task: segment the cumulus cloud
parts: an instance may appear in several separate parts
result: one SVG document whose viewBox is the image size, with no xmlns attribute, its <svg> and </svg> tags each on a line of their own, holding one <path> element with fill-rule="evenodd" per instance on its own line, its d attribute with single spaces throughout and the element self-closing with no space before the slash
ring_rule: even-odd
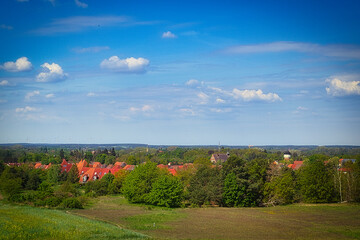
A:
<svg viewBox="0 0 360 240">
<path fill-rule="evenodd" d="M 221 103 L 219 104 L 224 103 L 226 102 L 226 101 L 220 98 L 217 98 L 216 101 L 216 103 Z"/>
<path fill-rule="evenodd" d="M 94 94 L 96 93 L 90 92 L 87 94 L 88 97 L 92 97 L 96 95 Z"/>
<path fill-rule="evenodd" d="M 5 62 L 4 64 L 0 66 L 0 69 L 3 69 L 10 72 L 17 72 L 28 71 L 32 69 L 32 65 L 30 61 L 29 62 L 27 57 L 20 57 L 22 58 L 18 58 L 15 62 L 8 61 L 10 62 Z"/>
<path fill-rule="evenodd" d="M 338 96 L 355 95 L 360 95 L 360 81 L 352 80 L 348 80 L 346 76 L 345 79 L 340 79 L 339 77 L 335 77 L 333 78 L 327 79 L 326 81 L 329 85 L 326 89 L 327 94 L 334 96 Z"/>
<path fill-rule="evenodd" d="M 145 73 L 147 69 L 146 69 L 149 64 L 149 60 L 139 57 L 141 58 L 136 58 L 132 57 L 124 59 L 121 59 L 117 56 L 113 56 L 108 59 L 103 60 L 100 65 L 102 69 L 108 69 L 116 72 L 127 73 Z"/>
<path fill-rule="evenodd" d="M 7 80 L 3 80 L 0 82 L 0 86 L 5 86 L 9 85 L 9 82 Z"/>
<path fill-rule="evenodd" d="M 286 52 L 290 51 L 297 52 L 310 53 L 322 55 L 330 57 L 349 58 L 360 59 L 360 50 L 359 46 L 351 45 L 343 45 L 339 44 L 329 45 L 323 45 L 311 43 L 296 42 L 284 41 L 278 41 L 280 42 L 275 42 L 259 44 L 239 45 L 230 47 L 223 50 L 223 53 L 236 54 L 244 54 L 261 53 L 282 52 Z"/>
<path fill-rule="evenodd" d="M 17 113 L 24 113 L 37 111 L 37 109 L 33 107 L 27 106 L 26 107 L 20 108 L 16 108 L 15 111 Z"/>
<path fill-rule="evenodd" d="M 185 84 L 185 85 L 190 86 L 196 86 L 200 84 L 201 83 L 197 80 L 195 79 L 192 79 L 188 80 Z"/>
<path fill-rule="evenodd" d="M 46 98 L 53 98 L 55 95 L 52 93 L 45 95 Z"/>
<path fill-rule="evenodd" d="M 78 1 L 80 0 L 75 0 L 75 4 L 79 7 L 83 8 L 87 8 L 88 6 L 88 4 Z"/>
<path fill-rule="evenodd" d="M 50 64 L 48 63 L 44 63 L 44 64 L 40 66 L 43 68 L 43 71 L 37 75 L 36 80 L 38 82 L 55 82 L 64 80 L 67 78 L 67 74 L 65 73 L 64 72 L 60 65 L 59 65 L 55 63 Z"/>
<path fill-rule="evenodd" d="M 241 90 L 234 88 L 232 94 L 233 92 L 233 97 L 236 99 L 241 99 L 245 101 L 249 101 L 258 100 L 273 102 L 276 101 L 281 101 L 282 99 L 275 93 L 270 93 L 264 94 L 262 90 L 258 89 L 259 90 Z"/>
<path fill-rule="evenodd" d="M 2 24 L 0 26 L 1 29 L 12 30 L 13 28 L 13 27 L 8 25 Z"/>
<path fill-rule="evenodd" d="M 166 31 L 168 32 L 164 32 L 162 35 L 162 38 L 176 38 L 177 36 L 171 32 L 170 31 Z"/>
<path fill-rule="evenodd" d="M 77 53 L 88 53 L 88 52 L 92 53 L 96 53 L 102 51 L 111 49 L 107 46 L 93 46 L 95 47 L 81 48 L 74 48 L 73 51 Z"/>
<path fill-rule="evenodd" d="M 36 90 L 35 91 L 27 93 L 25 96 L 25 99 L 28 100 L 29 100 L 33 97 L 40 94 L 40 91 Z"/>
<path fill-rule="evenodd" d="M 135 113 L 136 112 L 150 112 L 154 110 L 154 108 L 152 106 L 148 105 L 144 105 L 140 108 L 132 107 L 129 109 L 130 111 Z"/>
</svg>

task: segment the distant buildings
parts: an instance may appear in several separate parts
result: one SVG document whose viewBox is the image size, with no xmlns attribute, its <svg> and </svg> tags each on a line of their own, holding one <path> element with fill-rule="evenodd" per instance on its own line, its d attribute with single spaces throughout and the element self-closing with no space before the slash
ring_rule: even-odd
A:
<svg viewBox="0 0 360 240">
<path fill-rule="evenodd" d="M 225 154 L 221 153 L 215 153 L 211 156 L 210 160 L 213 164 L 222 163 L 223 163 L 229 158 L 230 154 L 228 153 Z"/>
<path fill-rule="evenodd" d="M 291 153 L 289 151 L 285 151 L 284 154 L 284 160 L 290 160 L 291 157 Z"/>
</svg>

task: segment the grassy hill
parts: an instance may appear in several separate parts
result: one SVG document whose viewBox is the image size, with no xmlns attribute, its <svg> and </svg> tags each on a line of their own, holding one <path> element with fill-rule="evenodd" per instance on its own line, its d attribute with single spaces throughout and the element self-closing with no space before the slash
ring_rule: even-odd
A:
<svg viewBox="0 0 360 240">
<path fill-rule="evenodd" d="M 17 206 L 5 204 L 0 202 L 0 239 L 143 239 L 147 236 L 123 229 L 122 229 L 114 225 L 104 222 L 90 219 L 70 214 L 63 211 L 37 208 L 26 206 Z"/>
</svg>

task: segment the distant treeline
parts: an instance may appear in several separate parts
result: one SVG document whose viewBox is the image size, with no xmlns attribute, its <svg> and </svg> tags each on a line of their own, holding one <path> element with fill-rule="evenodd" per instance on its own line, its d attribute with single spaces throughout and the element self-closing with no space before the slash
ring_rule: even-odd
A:
<svg viewBox="0 0 360 240">
<path fill-rule="evenodd" d="M 284 151 L 290 149 L 292 156 L 292 160 L 304 160 L 313 155 L 318 154 L 330 157 L 336 156 L 340 158 L 356 158 L 360 153 L 360 147 L 347 146 L 337 147 L 311 147 L 299 146 L 295 148 L 285 148 L 281 146 L 277 148 L 274 146 L 268 146 L 269 149 L 263 148 L 219 148 L 214 145 L 214 148 L 194 147 L 175 147 L 175 146 L 159 148 L 152 148 L 147 146 L 134 148 L 123 148 L 119 150 L 115 147 L 91 148 L 69 148 L 55 147 L 52 145 L 30 145 L 31 147 L 20 145 L 8 145 L 0 147 L 0 161 L 5 163 L 14 162 L 22 163 L 27 162 L 41 162 L 42 164 L 55 163 L 61 163 L 62 159 L 77 162 L 83 159 L 90 161 L 95 161 L 107 164 L 112 164 L 116 161 L 122 161 L 131 164 L 137 164 L 147 161 L 152 161 L 157 163 L 168 164 L 169 162 L 176 163 L 192 163 L 198 158 L 202 157 L 206 158 L 211 156 L 215 152 L 229 153 L 243 158 L 246 160 L 251 160 L 255 158 L 265 158 L 271 160 L 282 160 Z"/>
</svg>

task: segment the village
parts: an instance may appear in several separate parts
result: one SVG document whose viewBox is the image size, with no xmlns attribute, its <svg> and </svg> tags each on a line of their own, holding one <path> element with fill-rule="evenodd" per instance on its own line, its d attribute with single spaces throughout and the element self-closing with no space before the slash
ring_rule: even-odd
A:
<svg viewBox="0 0 360 240">
<path fill-rule="evenodd" d="M 79 183 L 85 183 L 89 181 L 93 181 L 102 179 L 102 177 L 109 173 L 114 174 L 120 170 L 133 171 L 137 165 L 130 165 L 125 162 L 116 162 L 113 164 L 106 165 L 99 162 L 93 162 L 89 163 L 83 159 L 76 163 L 70 163 L 63 159 L 61 165 L 61 172 L 65 172 L 68 173 L 73 165 L 76 165 L 79 175 Z M 291 159 L 291 155 L 290 151 L 285 151 L 283 157 L 284 155 L 284 163 L 277 161 L 275 161 L 270 164 L 270 168 L 276 168 L 280 169 L 284 167 L 294 170 L 300 169 L 303 165 L 305 161 L 292 161 L 292 163 L 289 163 Z M 158 164 L 157 166 L 158 168 L 167 170 L 171 175 L 176 176 L 178 171 L 185 170 L 190 168 L 194 168 L 194 163 L 187 163 L 180 165 L 173 165 L 171 162 L 166 165 L 164 164 Z M 225 153 L 215 153 L 211 155 L 210 161 L 212 164 L 212 168 L 217 166 L 221 168 L 222 164 L 226 162 L 226 161 L 230 156 L 229 152 Z M 349 162 L 355 163 L 356 159 L 339 159 L 338 171 L 346 173 L 351 169 L 344 167 L 345 163 L 351 161 Z M 34 165 L 34 169 L 43 169 L 45 170 L 50 168 L 53 164 L 44 165 L 39 162 Z M 328 163 L 328 161 L 324 161 L 324 165 Z M 8 163 L 8 167 L 12 165 L 11 163 Z"/>
</svg>

